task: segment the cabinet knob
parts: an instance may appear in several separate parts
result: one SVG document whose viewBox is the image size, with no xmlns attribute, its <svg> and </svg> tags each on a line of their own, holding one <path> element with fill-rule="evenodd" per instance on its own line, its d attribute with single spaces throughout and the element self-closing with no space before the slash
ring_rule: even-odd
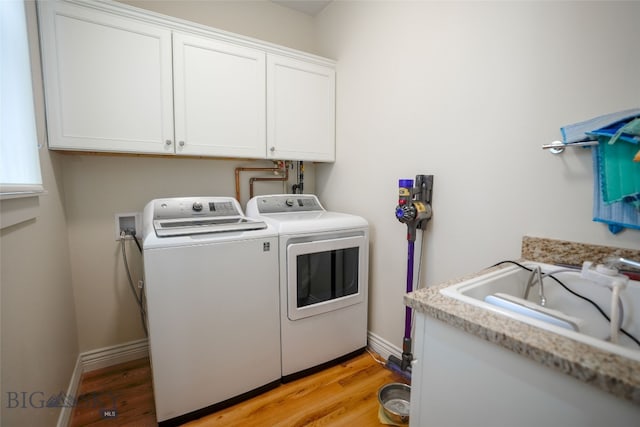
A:
<svg viewBox="0 0 640 427">
<path fill-rule="evenodd" d="M 270 146 L 270 151 L 273 152 L 275 151 L 275 147 L 273 145 L 271 148 Z"/>
<path fill-rule="evenodd" d="M 179 146 L 183 147 L 185 144 L 185 142 L 183 141 L 179 141 Z"/>
<path fill-rule="evenodd" d="M 165 143 L 166 146 L 170 146 L 172 143 L 172 141 L 170 140 L 166 140 Z"/>
</svg>

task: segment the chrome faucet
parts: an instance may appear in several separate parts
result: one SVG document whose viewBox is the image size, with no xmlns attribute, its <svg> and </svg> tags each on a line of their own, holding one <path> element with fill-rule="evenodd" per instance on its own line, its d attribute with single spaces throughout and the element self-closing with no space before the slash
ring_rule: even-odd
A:
<svg viewBox="0 0 640 427">
<path fill-rule="evenodd" d="M 621 257 L 617 257 L 613 257 L 605 258 L 604 263 L 607 268 L 618 268 L 618 266 L 625 266 L 640 269 L 640 262 L 627 259 Z"/>
<path fill-rule="evenodd" d="M 524 294 L 523 299 L 527 299 L 531 288 L 538 282 L 539 284 L 539 303 L 542 307 L 546 305 L 546 299 L 544 295 L 543 279 L 542 277 L 541 270 L 540 266 L 535 266 L 531 272 L 528 278 Z"/>
</svg>

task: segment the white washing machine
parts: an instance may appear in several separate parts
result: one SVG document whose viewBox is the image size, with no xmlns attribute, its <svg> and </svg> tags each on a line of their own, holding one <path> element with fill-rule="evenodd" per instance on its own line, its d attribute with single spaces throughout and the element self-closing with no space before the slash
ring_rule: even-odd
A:
<svg viewBox="0 0 640 427">
<path fill-rule="evenodd" d="M 281 377 L 280 360 L 280 336 L 277 231 L 266 223 L 245 218 L 236 199 L 227 197 L 188 197 L 152 200 L 144 209 L 144 240 L 143 253 L 150 348 L 156 415 L 160 425 L 176 425 L 230 405 L 278 385 Z"/>
<path fill-rule="evenodd" d="M 326 211 L 315 195 L 295 195 L 281 195 L 259 196 L 249 200 L 246 211 L 247 216 L 259 219 L 275 227 L 279 234 L 280 274 L 280 319 L 282 350 L 282 369 L 283 381 L 289 381 L 360 353 L 367 345 L 368 242 L 368 221 L 358 216 Z"/>
</svg>

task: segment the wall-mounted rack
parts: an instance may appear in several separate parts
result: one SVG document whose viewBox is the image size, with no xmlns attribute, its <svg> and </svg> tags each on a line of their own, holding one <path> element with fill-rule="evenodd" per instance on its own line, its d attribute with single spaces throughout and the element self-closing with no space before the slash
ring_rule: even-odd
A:
<svg viewBox="0 0 640 427">
<path fill-rule="evenodd" d="M 553 141 L 551 144 L 542 145 L 542 149 L 547 149 L 553 154 L 559 154 L 564 152 L 565 148 L 570 147 L 585 147 L 598 145 L 598 141 L 587 141 L 565 144 L 560 141 Z"/>
</svg>

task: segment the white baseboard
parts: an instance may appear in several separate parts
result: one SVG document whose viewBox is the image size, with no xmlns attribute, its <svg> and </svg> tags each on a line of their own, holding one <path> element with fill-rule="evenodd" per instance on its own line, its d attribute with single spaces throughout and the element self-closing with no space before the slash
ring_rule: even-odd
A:
<svg viewBox="0 0 640 427">
<path fill-rule="evenodd" d="M 384 360 L 388 360 L 389 356 L 393 355 L 401 359 L 402 350 L 379 336 L 375 334 L 370 331 L 369 330 L 367 334 L 368 340 L 368 347 L 373 351 L 379 354 Z"/>
<path fill-rule="evenodd" d="M 79 355 L 83 369 L 82 372 L 87 372 L 145 357 L 149 355 L 148 339 L 142 339 L 104 348 L 88 351 Z"/>
<path fill-rule="evenodd" d="M 82 373 L 81 355 L 78 355 L 76 362 L 66 394 L 68 396 L 76 397 Z M 69 406 L 62 406 L 61 411 L 58 418 L 57 427 L 66 427 L 70 424 L 73 407 Z"/>
<path fill-rule="evenodd" d="M 121 344 L 85 352 L 79 354 L 70 381 L 66 396 L 75 400 L 77 396 L 79 386 L 82 374 L 91 371 L 123 363 L 145 357 L 149 355 L 148 339 L 142 339 Z M 71 406 L 62 406 L 60 414 L 58 418 L 57 427 L 67 427 L 70 423 L 73 407 Z"/>
</svg>

